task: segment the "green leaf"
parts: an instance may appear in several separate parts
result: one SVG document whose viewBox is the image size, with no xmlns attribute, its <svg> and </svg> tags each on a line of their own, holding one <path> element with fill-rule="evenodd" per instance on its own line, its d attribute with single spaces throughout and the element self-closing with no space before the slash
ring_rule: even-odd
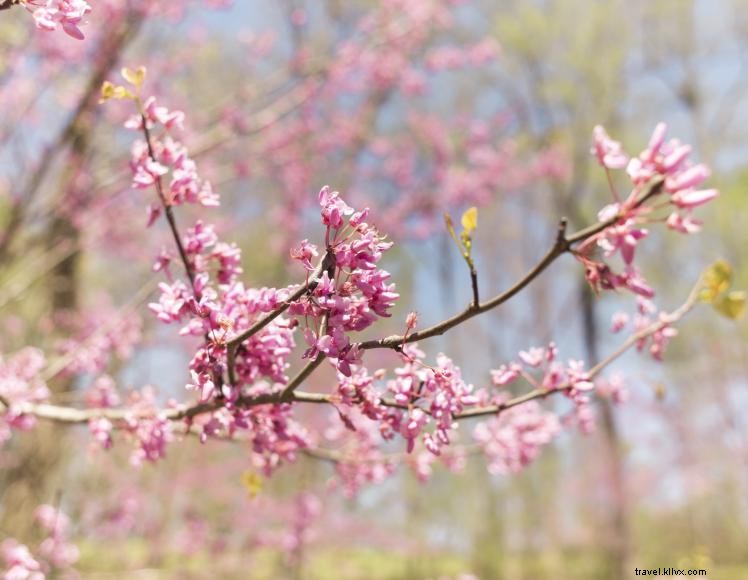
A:
<svg viewBox="0 0 748 580">
<path fill-rule="evenodd" d="M 122 76 L 127 82 L 136 87 L 140 87 L 144 81 L 146 76 L 146 68 L 142 66 L 134 70 L 130 69 L 126 67 L 122 68 L 121 73 Z"/>
<path fill-rule="evenodd" d="M 245 471 L 241 477 L 241 481 L 250 498 L 255 498 L 262 491 L 263 485 L 263 478 L 258 473 L 251 471 Z"/>
<path fill-rule="evenodd" d="M 130 99 L 134 98 L 134 94 L 122 86 L 117 86 L 106 80 L 102 85 L 101 90 L 101 97 L 99 103 L 103 103 L 111 99 L 121 100 L 122 99 Z"/>
<path fill-rule="evenodd" d="M 478 211 L 476 207 L 471 207 L 464 212 L 461 219 L 461 223 L 464 229 L 464 234 L 467 236 L 471 236 L 473 232 L 477 229 L 477 225 Z"/>
<path fill-rule="evenodd" d="M 700 295 L 701 300 L 705 302 L 714 303 L 719 296 L 730 288 L 733 275 L 732 268 L 729 263 L 723 260 L 719 260 L 712 265 L 704 274 L 704 287 Z"/>
<path fill-rule="evenodd" d="M 748 298 L 745 291 L 732 291 L 721 296 L 713 303 L 716 310 L 731 320 L 736 320 L 740 319 L 745 315 Z"/>
</svg>

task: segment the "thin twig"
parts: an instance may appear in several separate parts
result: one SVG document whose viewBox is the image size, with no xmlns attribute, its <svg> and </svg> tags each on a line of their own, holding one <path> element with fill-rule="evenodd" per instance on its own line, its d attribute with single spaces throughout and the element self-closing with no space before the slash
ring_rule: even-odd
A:
<svg viewBox="0 0 748 580">
<path fill-rule="evenodd" d="M 164 192 L 162 181 L 160 176 L 156 176 L 155 181 L 155 186 L 158 196 L 163 208 L 175 243 L 193 292 L 195 291 L 195 275 L 194 268 L 189 259 L 184 248 L 171 204 L 167 199 Z M 146 142 L 150 159 L 155 163 L 157 162 L 147 119 L 144 112 L 141 112 L 141 118 L 143 126 L 143 132 Z"/>
<path fill-rule="evenodd" d="M 526 287 L 555 261 L 558 257 L 571 250 L 573 245 L 588 239 L 621 220 L 621 214 L 619 213 L 607 220 L 585 228 L 567 236 L 566 232 L 567 222 L 565 218 L 560 220 L 556 237 L 552 246 L 538 263 L 510 288 L 491 299 L 476 306 L 471 304 L 460 313 L 432 326 L 405 336 L 401 335 L 393 335 L 382 339 L 365 341 L 359 344 L 359 348 L 366 349 L 384 348 L 399 349 L 406 343 L 418 342 L 422 340 L 443 334 L 449 330 L 473 317 L 486 312 L 508 301 Z M 660 178 L 656 178 L 650 183 L 645 191 L 634 205 L 635 208 L 641 207 L 647 200 L 661 191 L 664 181 Z"/>
<path fill-rule="evenodd" d="M 588 371 L 587 375 L 590 380 L 599 374 L 599 373 L 640 341 L 650 336 L 668 325 L 678 321 L 690 311 L 697 303 L 702 284 L 701 278 L 692 289 L 686 301 L 679 308 L 668 314 L 664 314 L 655 322 L 628 337 L 617 349 Z M 498 405 L 468 410 L 456 416 L 455 419 L 470 418 L 497 414 L 509 408 L 517 406 L 535 399 L 544 398 L 552 394 L 569 390 L 574 385 L 564 385 L 556 389 L 551 390 L 545 389 L 536 389 Z"/>
</svg>

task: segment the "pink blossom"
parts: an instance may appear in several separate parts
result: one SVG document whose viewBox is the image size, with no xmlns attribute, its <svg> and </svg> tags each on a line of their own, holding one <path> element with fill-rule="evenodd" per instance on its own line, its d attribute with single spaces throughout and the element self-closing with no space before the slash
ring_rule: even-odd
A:
<svg viewBox="0 0 748 580">
<path fill-rule="evenodd" d="M 85 37 L 79 27 L 87 13 L 91 11 L 91 7 L 89 3 L 83 0 L 26 0 L 25 5 L 27 10 L 31 11 L 37 27 L 42 30 L 53 31 L 60 27 L 71 37 L 81 40 Z"/>
<path fill-rule="evenodd" d="M 474 428 L 473 437 L 486 455 L 489 471 L 494 474 L 505 474 L 518 472 L 538 456 L 542 447 L 550 443 L 560 433 L 560 425 L 556 416 L 549 412 L 543 412 L 541 407 L 534 401 L 521 406 L 514 407 L 502 412 L 499 416 L 480 423 Z"/>
<path fill-rule="evenodd" d="M 674 204 L 680 208 L 692 208 L 707 203 L 719 195 L 716 189 L 699 190 L 687 189 L 682 189 L 673 194 L 671 198 Z"/>
<path fill-rule="evenodd" d="M 7 566 L 3 574 L 3 578 L 9 580 L 44 580 L 45 576 L 42 572 L 42 566 L 32 555 L 28 547 L 16 541 L 15 539 L 10 538 L 3 541 L 0 545 L 0 550 Z"/>
<path fill-rule="evenodd" d="M 86 403 L 89 408 L 111 408 L 120 405 L 120 398 L 113 379 L 107 375 L 102 375 L 96 379 L 89 389 L 86 394 Z"/>
<path fill-rule="evenodd" d="M 665 182 L 666 189 L 674 193 L 678 193 L 682 190 L 690 189 L 703 183 L 710 175 L 710 170 L 703 163 L 689 167 L 681 172 L 676 172 L 672 170 Z"/>
<path fill-rule="evenodd" d="M 516 363 L 511 363 L 507 365 L 502 365 L 496 370 L 491 371 L 492 382 L 497 386 L 505 386 L 511 383 L 521 375 L 522 367 Z"/>
<path fill-rule="evenodd" d="M 593 135 L 593 146 L 590 152 L 597 157 L 599 164 L 609 169 L 620 169 L 626 166 L 628 158 L 623 151 L 620 142 L 612 140 L 608 135 L 603 127 L 598 125 L 594 128 Z"/>
<path fill-rule="evenodd" d="M 634 259 L 635 249 L 640 240 L 644 239 L 648 234 L 648 230 L 635 227 L 635 220 L 628 220 L 610 227 L 606 231 L 606 235 L 598 239 L 598 244 L 605 252 L 606 257 L 610 257 L 619 249 L 623 259 L 626 264 L 631 264 Z"/>
<path fill-rule="evenodd" d="M 629 315 L 623 312 L 618 312 L 613 315 L 612 319 L 611 332 L 615 333 L 619 332 L 627 325 L 629 321 Z"/>
<path fill-rule="evenodd" d="M 315 267 L 312 263 L 312 259 L 317 257 L 319 254 L 317 248 L 306 239 L 305 239 L 295 248 L 291 250 L 291 258 L 300 261 L 305 269 L 310 272 L 314 270 Z"/>
<path fill-rule="evenodd" d="M 41 403 L 46 402 L 50 394 L 46 384 L 37 376 L 46 364 L 44 355 L 37 349 L 27 347 L 15 353 L 6 359 L 0 357 L 0 395 L 10 403 L 10 407 L 4 407 L 0 416 L 0 444 L 4 443 L 11 435 L 11 429 L 29 430 L 36 424 L 36 418 L 32 415 L 24 414 L 18 406 L 24 403 Z"/>
<path fill-rule="evenodd" d="M 113 442 L 111 434 L 114 426 L 110 420 L 104 417 L 100 417 L 98 418 L 94 418 L 88 421 L 89 430 L 95 442 L 99 444 L 104 449 L 112 448 Z"/>
<path fill-rule="evenodd" d="M 179 322 L 187 312 L 187 302 L 189 298 L 187 287 L 180 281 L 176 281 L 171 284 L 160 283 L 159 288 L 161 292 L 158 303 L 149 303 L 148 308 L 157 315 L 158 319 L 166 323 L 175 322 Z"/>
<path fill-rule="evenodd" d="M 619 373 L 613 373 L 608 379 L 598 379 L 596 382 L 596 391 L 599 396 L 608 398 L 617 404 L 621 404 L 627 401 L 629 397 L 629 392 L 626 387 L 623 375 Z"/>
<path fill-rule="evenodd" d="M 136 446 L 130 457 L 131 464 L 136 467 L 141 465 L 145 461 L 155 462 L 165 456 L 167 446 L 173 439 L 173 422 L 158 414 L 153 390 L 147 387 L 130 395 L 129 408 L 133 411 L 133 415 L 127 419 L 126 431 L 134 438 Z M 136 415 L 136 411 L 140 411 L 140 415 Z"/>
<path fill-rule="evenodd" d="M 407 452 L 411 453 L 414 448 L 416 439 L 421 433 L 429 418 L 421 408 L 414 408 L 409 414 L 407 418 L 404 422 L 401 431 L 402 436 L 407 440 Z"/>
<path fill-rule="evenodd" d="M 544 359 L 545 355 L 545 350 L 541 348 L 537 347 L 533 347 L 527 351 L 520 351 L 519 354 L 520 359 L 527 365 L 533 367 L 537 367 L 541 364 Z"/>
<path fill-rule="evenodd" d="M 696 219 L 689 215 L 682 215 L 676 212 L 672 212 L 668 217 L 666 223 L 669 228 L 681 233 L 690 234 L 697 233 L 701 231 L 703 223 L 701 220 Z"/>
<path fill-rule="evenodd" d="M 329 186 L 324 186 L 320 191 L 318 195 L 319 202 L 322 207 L 322 221 L 324 225 L 334 229 L 339 229 L 343 224 L 344 217 L 353 214 L 353 209 L 342 201 L 339 196 L 338 192 L 334 192 L 330 190 Z"/>
</svg>

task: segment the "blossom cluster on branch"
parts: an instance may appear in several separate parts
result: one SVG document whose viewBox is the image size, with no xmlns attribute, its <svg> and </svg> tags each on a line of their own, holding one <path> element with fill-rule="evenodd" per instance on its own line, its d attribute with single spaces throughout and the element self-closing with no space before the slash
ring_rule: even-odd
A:
<svg viewBox="0 0 748 580">
<path fill-rule="evenodd" d="M 321 226 L 320 246 L 305 239 L 291 249 L 290 257 L 300 265 L 304 281 L 281 288 L 250 287 L 242 279 L 241 252 L 236 244 L 220 241 L 215 227 L 201 218 L 183 232 L 177 225 L 177 210 L 186 203 L 211 210 L 221 202 L 180 139 L 186 115 L 158 104 L 154 97 L 141 98 L 147 71 L 123 69 L 126 85 L 104 84 L 101 100 L 120 99 L 133 102 L 138 110 L 124 125 L 141 136 L 132 145 L 132 188 L 156 200 L 142 199 L 148 214 L 147 227 L 165 220 L 175 249 L 162 249 L 152 269 L 167 279 L 159 284 L 159 298 L 148 306 L 160 323 L 180 325 L 179 334 L 200 340 L 190 363 L 187 389 L 198 393 L 192 404 L 173 402 L 161 409 L 150 387 L 121 398 L 112 380 L 103 375 L 90 386 L 87 410 L 67 410 L 44 404 L 49 394 L 39 375 L 46 363 L 41 352 L 25 350 L 3 364 L 0 385 L 5 440 L 12 428 L 29 429 L 37 417 L 88 423 L 95 442 L 106 450 L 114 444 L 113 433 L 120 429 L 134 442 L 133 465 L 163 458 L 169 445 L 185 434 L 196 433 L 202 440 L 234 438 L 248 442 L 255 466 L 267 474 L 304 452 L 335 459 L 339 481 L 348 494 L 390 475 L 399 461 L 409 465 L 424 479 L 437 459 L 453 471 L 462 468 L 467 452 L 484 454 L 492 473 L 515 472 L 529 463 L 566 425 L 575 424 L 585 433 L 594 428 L 592 397 L 598 380 L 615 400 L 624 400 L 621 380 L 606 382 L 597 375 L 627 348 L 646 346 L 657 360 L 675 331 L 672 326 L 694 305 L 697 293 L 675 312 L 654 314 L 653 293 L 634 265 L 635 249 L 648 233 L 642 226 L 664 222 L 675 231 L 694 232 L 692 210 L 716 196 L 715 190 L 696 190 L 709 173 L 706 167 L 689 162 L 690 148 L 675 141 L 664 142 L 665 125 L 658 125 L 647 149 L 631 161 L 601 127 L 595 130 L 593 152 L 606 171 L 627 166 L 632 190 L 621 199 L 609 174 L 614 203 L 601 210 L 598 223 L 572 234 L 563 220 L 549 253 L 516 284 L 495 297 L 481 302 L 471 240 L 477 228 L 477 210 L 465 213 L 461 238 L 448 226 L 470 267 L 473 300 L 464 311 L 432 326 L 420 329 L 414 312 L 406 317 L 404 334 L 360 342 L 355 336 L 387 316 L 400 295 L 381 263 L 392 243 L 375 228 L 369 208 L 357 211 L 326 185 L 317 196 Z M 584 265 L 588 281 L 597 291 L 625 288 L 638 294 L 638 311 L 631 334 L 618 351 L 591 369 L 578 360 L 560 361 L 556 345 L 529 349 L 493 370 L 483 387 L 465 382 L 458 366 L 444 353 L 431 360 L 414 343 L 443 333 L 504 303 L 533 281 L 551 262 L 568 252 Z M 320 436 L 300 423 L 296 410 L 303 403 L 330 405 L 338 428 L 327 432 L 327 451 Z M 322 393 L 305 392 L 299 388 L 325 360 L 334 368 L 336 387 Z M 366 351 L 377 348 L 394 349 L 402 362 L 397 368 L 370 370 L 365 363 Z M 536 400 L 559 392 L 571 402 L 571 412 L 564 417 L 543 409 Z M 484 418 L 474 426 L 471 443 L 459 437 L 461 419 Z M 405 450 L 400 458 L 382 451 L 382 442 L 402 438 Z M 506 389 L 521 381 L 531 387 L 525 394 L 512 397 Z M 624 270 L 615 274 L 608 260 L 620 253 Z M 619 333 L 629 322 L 625 314 L 617 314 L 613 330 Z M 299 333 L 306 348 L 296 356 Z M 289 376 L 290 368 L 305 363 L 296 375 Z"/>
<path fill-rule="evenodd" d="M 587 239 L 574 253 L 585 266 L 588 282 L 596 289 L 609 289 L 624 288 L 646 298 L 651 298 L 655 293 L 634 265 L 636 248 L 649 233 L 644 226 L 664 221 L 671 230 L 687 234 L 699 232 L 703 223 L 692 215 L 694 209 L 714 199 L 718 194 L 717 189 L 697 189 L 711 174 L 705 164 L 694 164 L 689 158 L 693 148 L 675 139 L 665 141 L 667 126 L 660 122 L 655 129 L 646 148 L 638 156 L 630 158 L 623 150 L 620 143 L 611 139 L 601 126 L 595 128 L 592 152 L 608 174 L 611 189 L 616 201 L 600 210 L 598 217 L 603 222 L 615 217 L 615 223 Z M 610 178 L 610 170 L 625 168 L 632 185 L 630 193 L 622 200 Z M 602 248 L 605 259 L 619 254 L 624 264 L 623 272 L 615 273 L 607 263 L 593 258 L 590 254 L 594 247 Z"/>
<path fill-rule="evenodd" d="M 30 331 L 48 338 L 44 350 L 28 347 L 0 354 L 0 449 L 8 450 L 42 421 L 81 425 L 92 457 L 123 448 L 134 468 L 158 464 L 188 437 L 216 449 L 218 441 L 231 441 L 249 451 L 241 484 L 254 501 L 265 480 L 283 466 L 305 457 L 330 463 L 328 491 L 349 498 L 407 468 L 423 483 L 440 467 L 459 474 L 473 457 L 495 475 L 514 475 L 535 461 L 565 430 L 594 431 L 597 398 L 624 403 L 634 380 L 608 369 L 624 352 L 638 350 L 661 362 L 681 320 L 701 300 L 732 318 L 745 310 L 746 294 L 732 291 L 730 266 L 719 261 L 703 275 L 680 307 L 665 312 L 655 302 L 656 288 L 647 281 L 641 259 L 654 229 L 692 235 L 702 230 L 699 209 L 719 195 L 705 184 L 711 170 L 692 159 L 692 146 L 667 138 L 664 122 L 657 125 L 643 152 L 630 154 L 600 126 L 593 129 L 591 154 L 607 177 L 610 198 L 593 224 L 573 232 L 562 217 L 544 254 L 518 279 L 497 294 L 490 293 L 480 267 L 478 214 L 500 194 L 525 191 L 534 179 L 569 177 L 561 146 L 518 157 L 511 111 L 441 92 L 447 75 L 474 74 L 473 82 L 493 82 L 503 54 L 491 36 L 462 41 L 460 0 L 383 0 L 364 10 L 354 7 L 339 18 L 288 5 L 289 42 L 275 45 L 288 61 L 265 80 L 275 32 L 241 33 L 241 80 L 189 115 L 166 104 L 165 91 L 192 75 L 179 70 L 207 35 L 196 34 L 166 58 L 149 58 L 149 79 L 144 68 L 122 70 L 124 84 L 111 78 L 131 40 L 150 16 L 177 20 L 195 0 L 152 2 L 145 0 L 0 0 L 0 10 L 17 6 L 30 35 L 33 21 L 43 32 L 32 47 L 23 33 L 8 41 L 4 78 L 40 66 L 38 83 L 5 83 L 0 100 L 11 113 L 0 129 L 0 139 L 21 143 L 26 115 L 47 119 L 46 104 L 23 111 L 15 104 L 33 100 L 37 88 L 60 77 L 65 85 L 63 111 L 82 70 L 86 88 L 59 134 L 18 186 L 9 183 L 9 218 L 0 238 L 0 251 L 26 252 L 25 241 L 53 245 L 32 226 L 47 220 L 69 222 L 74 232 L 43 259 L 18 260 L 30 279 L 54 269 L 60 256 L 115 254 L 125 259 L 142 258 L 142 236 L 169 238 L 162 247 L 147 248 L 143 272 L 152 264 L 150 278 L 118 312 L 108 300 L 92 302 L 90 294 L 59 304 Z M 448 352 L 429 352 L 427 342 L 509 302 L 569 253 L 596 295 L 607 291 L 631 302 L 613 315 L 610 331 L 621 344 L 598 361 L 578 361 L 565 343 L 531 344 L 479 373 Z M 401 242 L 437 234 L 442 211 L 469 208 L 458 221 L 445 214 L 448 231 L 469 268 L 463 283 L 472 293 L 464 309 L 427 325 L 423 314 L 398 315 L 403 285 L 392 266 Z M 280 226 L 261 240 L 263 253 L 283 248 L 295 275 L 289 283 L 268 288 L 245 274 L 254 271 L 237 243 L 226 237 L 226 183 L 236 180 L 236 187 L 265 203 L 263 221 Z M 73 577 L 77 551 L 70 541 L 71 524 L 57 508 L 42 505 L 37 514 L 42 543 L 2 541 L 3 578 Z M 187 353 L 185 364 L 170 369 L 186 387 L 166 400 L 164 384 L 123 384 L 139 360 L 122 373 L 119 365 L 151 337 L 171 333 Z M 290 566 L 300 565 L 321 509 L 316 497 L 304 490 L 295 498 L 283 532 L 262 529 L 255 542 L 283 550 Z M 112 158 L 88 151 L 100 136 L 92 130 L 99 87 L 102 101 L 119 100 L 128 108 L 129 182 L 126 162 L 112 172 Z M 156 527 L 111 486 L 111 511 L 93 505 L 95 523 L 131 535 L 136 525 Z M 191 508 L 176 543 L 204 547 L 200 518 Z M 2 289 L 0 305 L 6 305 L 29 286 L 10 284 Z M 46 186 L 59 167 L 65 180 L 58 197 Z M 334 33 L 317 36 L 311 25 L 339 25 Z M 204 0 L 212 8 L 227 6 L 231 0 Z M 338 191 L 319 182 L 332 174 Z M 60 161 L 59 151 L 69 151 L 70 167 Z M 97 109 L 116 118 L 117 106 Z M 188 125 L 207 127 L 196 135 Z"/>
<path fill-rule="evenodd" d="M 79 26 L 85 23 L 85 16 L 93 10 L 91 6 L 86 0 L 7 0 L 0 3 L 0 9 L 9 8 L 15 4 L 21 5 L 31 14 L 38 29 L 46 31 L 53 31 L 61 29 L 69 36 L 82 41 L 85 37 Z"/>
<path fill-rule="evenodd" d="M 4 559 L 6 567 L 2 574 L 3 580 L 42 580 L 49 575 L 56 575 L 60 577 L 75 577 L 72 567 L 77 561 L 79 557 L 79 549 L 69 540 L 71 524 L 68 516 L 58 509 L 50 505 L 41 505 L 36 509 L 35 514 L 36 523 L 43 533 L 43 538 L 34 552 L 27 546 L 14 539 L 9 538 L 0 543 L 0 556 Z"/>
<path fill-rule="evenodd" d="M 563 219 L 548 253 L 523 277 L 501 294 L 481 301 L 471 239 L 477 231 L 477 209 L 466 212 L 460 237 L 448 219 L 449 229 L 470 269 L 473 298 L 464 311 L 426 328 L 413 312 L 406 317 L 403 334 L 362 341 L 357 335 L 389 316 L 399 296 L 391 276 L 382 266 L 392 243 L 374 226 L 375 212 L 350 206 L 339 193 L 325 185 L 317 195 L 320 225 L 319 243 L 303 240 L 291 247 L 290 258 L 299 265 L 301 282 L 278 288 L 249 286 L 244 280 L 240 247 L 220 239 L 216 227 L 203 215 L 185 230 L 178 227 L 179 209 L 187 203 L 202 211 L 218 208 L 220 199 L 181 140 L 186 116 L 141 95 L 146 71 L 123 69 L 124 87 L 105 82 L 101 100 L 120 99 L 133 102 L 137 110 L 124 127 L 139 134 L 131 149 L 132 185 L 147 212 L 146 229 L 165 222 L 174 247 L 161 249 L 151 269 L 164 279 L 148 308 L 160 323 L 179 326 L 178 333 L 197 345 L 189 364 L 186 390 L 196 395 L 186 402 L 159 403 L 155 390 L 148 386 L 123 396 L 105 370 L 109 356 L 128 353 L 141 336 L 137 318 L 113 327 L 100 318 L 70 321 L 71 336 L 58 346 L 59 360 L 48 362 L 43 353 L 30 347 L 0 361 L 0 441 L 6 442 L 15 430 L 29 430 L 41 419 L 88 424 L 93 449 L 111 449 L 119 434 L 132 443 L 131 465 L 162 460 L 171 445 L 193 433 L 202 441 L 236 439 L 252 449 L 252 466 L 269 477 L 278 467 L 303 455 L 330 461 L 336 466 L 329 486 L 351 497 L 366 486 L 384 481 L 402 464 L 426 481 L 437 461 L 451 471 L 462 471 L 469 456 L 481 455 L 492 474 L 516 473 L 528 465 L 566 428 L 575 424 L 584 434 L 594 429 L 593 397 L 597 394 L 622 403 L 626 398 L 626 380 L 619 375 L 601 377 L 602 371 L 628 348 L 646 349 L 659 361 L 678 321 L 707 293 L 709 302 L 725 296 L 724 269 L 716 268 L 696 286 L 680 309 L 660 313 L 652 300 L 654 292 L 634 264 L 648 228 L 662 223 L 679 233 L 696 233 L 702 225 L 693 215 L 696 208 L 717 197 L 714 189 L 697 189 L 710 174 L 706 166 L 689 161 L 690 147 L 664 138 L 665 126 L 659 124 L 646 149 L 631 160 L 601 127 L 595 130 L 592 151 L 608 175 L 613 203 L 600 210 L 597 223 L 570 234 Z M 636 315 L 615 314 L 611 331 L 631 333 L 616 351 L 591 368 L 578 360 L 561 360 L 555 343 L 520 351 L 515 359 L 496 366 L 479 386 L 467 382 L 456 364 L 445 352 L 429 359 L 417 344 L 502 305 L 523 289 L 566 252 L 583 264 L 587 280 L 595 291 L 626 289 L 636 294 Z M 66 539 L 67 519 L 45 507 L 40 520 L 50 534 L 35 553 L 12 539 L 2 545 L 7 577 L 41 578 L 48 570 L 69 570 L 78 553 Z M 60 373 L 97 375 L 87 391 L 85 409 L 52 405 L 46 380 Z M 291 558 L 319 507 L 300 495 L 298 519 L 285 541 Z M 320 432 L 301 420 L 300 406 L 320 404 L 332 409 L 329 426 Z M 335 384 L 320 393 L 300 389 L 325 361 L 331 366 Z M 371 349 L 392 349 L 401 362 L 393 369 L 372 369 L 365 359 Z M 626 167 L 631 191 L 620 197 L 610 171 Z M 539 401 L 556 394 L 568 400 L 568 413 L 544 408 Z M 623 265 L 618 269 L 611 261 L 618 255 Z M 462 424 L 475 420 L 465 435 Z"/>
<path fill-rule="evenodd" d="M 603 378 L 602 371 L 628 349 L 646 350 L 659 361 L 680 320 L 707 291 L 710 302 L 724 296 L 724 273 L 718 269 L 700 281 L 680 309 L 661 313 L 652 301 L 654 291 L 634 264 L 650 228 L 662 224 L 678 233 L 695 233 L 702 227 L 694 211 L 717 196 L 716 189 L 699 189 L 710 173 L 706 166 L 690 162 L 691 147 L 665 138 L 665 124 L 658 125 L 646 149 L 631 159 L 599 126 L 594 132 L 592 152 L 606 172 L 613 201 L 599 212 L 597 223 L 571 233 L 562 219 L 549 251 L 516 283 L 494 297 L 481 299 L 472 239 L 478 230 L 476 208 L 465 213 L 459 237 L 450 219 L 447 225 L 470 269 L 471 301 L 463 311 L 425 328 L 413 312 L 402 322 L 403 334 L 363 340 L 360 333 L 388 317 L 400 297 L 390 273 L 383 268 L 392 243 L 376 226 L 377 210 L 353 208 L 340 193 L 325 185 L 318 193 L 319 240 L 304 239 L 291 247 L 290 257 L 299 267 L 299 282 L 278 288 L 252 286 L 243 279 L 242 254 L 237 244 L 222 240 L 207 213 L 220 206 L 220 198 L 182 141 L 186 116 L 142 95 L 147 71 L 123 69 L 124 86 L 105 82 L 101 101 L 116 99 L 133 103 L 137 111 L 123 125 L 138 135 L 131 148 L 131 185 L 146 212 L 145 227 L 167 226 L 172 242 L 155 256 L 152 269 L 160 278 L 158 297 L 147 306 L 158 322 L 176 326 L 188 345 L 196 344 L 185 372 L 188 399 L 161 404 L 154 389 L 147 386 L 123 395 L 105 370 L 110 356 L 129 353 L 142 334 L 137 318 L 114 327 L 100 317 L 69 321 L 69 336 L 58 345 L 59 360 L 50 362 L 40 350 L 28 348 L 0 360 L 0 441 L 6 442 L 14 431 L 30 430 L 39 419 L 88 424 L 93 449 L 112 449 L 120 437 L 132 442 L 131 464 L 160 461 L 177 441 L 193 434 L 206 443 L 214 439 L 234 439 L 251 448 L 252 467 L 269 476 L 282 465 L 304 455 L 332 461 L 335 467 L 330 486 L 349 496 L 392 475 L 400 464 L 411 468 L 422 481 L 428 479 L 436 462 L 460 472 L 469 456 L 481 455 L 492 474 L 516 473 L 534 460 L 564 429 L 575 425 L 585 434 L 594 428 L 593 398 L 596 393 L 622 403 L 626 398 L 626 381 L 618 375 Z M 428 357 L 418 344 L 504 304 L 534 281 L 553 261 L 568 253 L 584 266 L 586 279 L 595 291 L 629 290 L 636 295 L 636 315 L 615 314 L 612 332 L 631 331 L 619 348 L 594 366 L 560 357 L 556 344 L 528 348 L 489 372 L 479 386 L 469 383 L 448 353 Z M 78 554 L 66 541 L 67 519 L 45 507 L 40 520 L 50 536 L 33 555 L 27 547 L 10 541 L 2 545 L 10 577 L 29 577 L 72 566 Z M 47 380 L 59 374 L 95 376 L 86 391 L 86 409 L 51 404 Z M 290 554 L 305 535 L 318 507 L 310 498 L 299 496 L 299 514 L 286 541 Z M 326 430 L 313 429 L 299 410 L 305 404 L 332 409 Z M 303 384 L 326 363 L 334 382 L 320 393 L 302 390 Z M 369 350 L 390 349 L 400 361 L 392 368 L 372 369 Z M 434 68 L 459 66 L 457 55 L 444 51 L 430 60 Z M 188 228 L 178 227 L 185 204 L 202 213 Z M 539 402 L 553 395 L 566 399 L 567 412 L 546 408 Z M 625 168 L 631 186 L 620 196 L 613 171 Z M 254 474 L 246 479 L 254 487 Z"/>
</svg>

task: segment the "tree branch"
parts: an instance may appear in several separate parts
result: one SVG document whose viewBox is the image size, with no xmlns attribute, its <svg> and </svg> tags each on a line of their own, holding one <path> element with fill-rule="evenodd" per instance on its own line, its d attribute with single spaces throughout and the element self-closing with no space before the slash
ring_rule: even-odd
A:
<svg viewBox="0 0 748 580">
<path fill-rule="evenodd" d="M 691 290 L 687 300 L 678 308 L 669 314 L 662 314 L 658 320 L 630 336 L 614 351 L 588 371 L 587 375 L 591 380 L 603 370 L 641 340 L 647 338 L 663 328 L 680 320 L 696 305 L 702 285 L 701 277 Z M 552 394 L 570 389 L 573 385 L 565 385 L 553 390 L 536 389 L 525 394 L 514 398 L 499 405 L 468 410 L 456 416 L 455 419 L 471 418 L 489 415 L 495 415 L 506 409 L 517 406 L 535 399 L 544 398 Z"/>
<path fill-rule="evenodd" d="M 546 269 L 557 257 L 570 250 L 573 244 L 586 240 L 620 220 L 620 214 L 605 221 L 566 236 L 566 219 L 560 221 L 554 244 L 540 261 L 522 278 L 507 290 L 475 308 L 471 305 L 463 312 L 431 327 L 407 336 L 393 336 L 358 344 L 363 349 L 388 348 L 399 350 L 404 343 L 415 342 L 441 334 L 478 314 L 485 312 L 505 302 L 521 291 Z M 18 412 L 65 423 L 84 423 L 97 417 L 121 422 L 129 419 L 159 416 L 172 421 L 188 419 L 225 407 L 225 400 L 212 400 L 185 407 L 137 412 L 125 409 L 93 409 L 85 410 L 46 404 L 19 403 L 12 406 Z M 296 402 L 318 404 L 331 404 L 336 402 L 336 396 L 330 394 L 299 392 L 298 388 L 326 358 L 320 352 L 315 359 L 307 364 L 280 392 L 240 397 L 234 404 L 246 408 L 260 405 Z M 281 305 L 258 321 L 251 327 L 228 342 L 229 377 L 235 385 L 234 368 L 237 347 L 245 340 L 258 332 L 305 294 L 314 290 L 322 273 L 334 265 L 334 255 L 329 247 L 325 255 L 307 281 Z M 639 341 L 680 319 L 695 306 L 702 283 L 700 279 L 683 305 L 672 313 L 661 315 L 659 320 L 629 337 L 620 347 L 588 372 L 591 379 Z M 506 409 L 571 388 L 567 386 L 550 391 L 535 390 L 497 405 L 467 410 L 454 418 L 461 419 L 497 414 Z M 663 180 L 654 180 L 635 204 L 637 208 L 662 189 Z M 381 404 L 394 408 L 407 409 L 409 407 L 383 398 Z M 0 403 L 6 408 L 11 407 L 11 402 L 0 396 Z"/>
<path fill-rule="evenodd" d="M 452 328 L 478 315 L 486 312 L 500 305 L 509 300 L 525 288 L 559 257 L 566 252 L 571 250 L 573 245 L 586 240 L 601 232 L 618 222 L 622 216 L 621 212 L 605 221 L 590 226 L 567 236 L 566 232 L 567 222 L 564 217 L 560 220 L 556 237 L 552 246 L 538 263 L 510 288 L 491 299 L 476 306 L 472 304 L 460 313 L 432 326 L 405 336 L 401 335 L 393 335 L 382 339 L 365 341 L 359 344 L 361 349 L 390 348 L 399 350 L 403 344 L 415 342 L 443 334 Z M 650 182 L 644 192 L 634 204 L 634 208 L 639 208 L 650 198 L 660 192 L 665 181 L 659 177 Z"/>
<path fill-rule="evenodd" d="M 121 19 L 119 27 L 103 39 L 97 48 L 100 60 L 89 78 L 84 91 L 75 110 L 53 143 L 45 148 L 44 152 L 37 166 L 30 174 L 29 181 L 24 187 L 25 196 L 12 207 L 10 216 L 0 241 L 0 262 L 7 260 L 12 251 L 10 247 L 26 217 L 26 213 L 48 174 L 53 167 L 56 157 L 75 137 L 82 119 L 91 111 L 97 101 L 97 97 L 102 83 L 118 61 L 119 57 L 128 44 L 136 37 L 143 21 L 142 15 L 137 12 L 130 12 Z M 5 9 L 12 7 L 14 0 L 6 0 L 1 6 Z"/>
<path fill-rule="evenodd" d="M 179 232 L 171 203 L 167 199 L 164 192 L 161 176 L 156 176 L 155 181 L 155 187 L 160 201 L 163 208 L 175 243 L 193 292 L 194 294 L 195 273 L 193 265 L 190 263 L 182 242 L 181 236 Z M 143 127 L 143 133 L 147 145 L 149 157 L 154 163 L 158 162 L 155 155 L 150 131 L 148 127 L 148 121 L 144 112 L 141 110 L 140 114 Z"/>
</svg>

